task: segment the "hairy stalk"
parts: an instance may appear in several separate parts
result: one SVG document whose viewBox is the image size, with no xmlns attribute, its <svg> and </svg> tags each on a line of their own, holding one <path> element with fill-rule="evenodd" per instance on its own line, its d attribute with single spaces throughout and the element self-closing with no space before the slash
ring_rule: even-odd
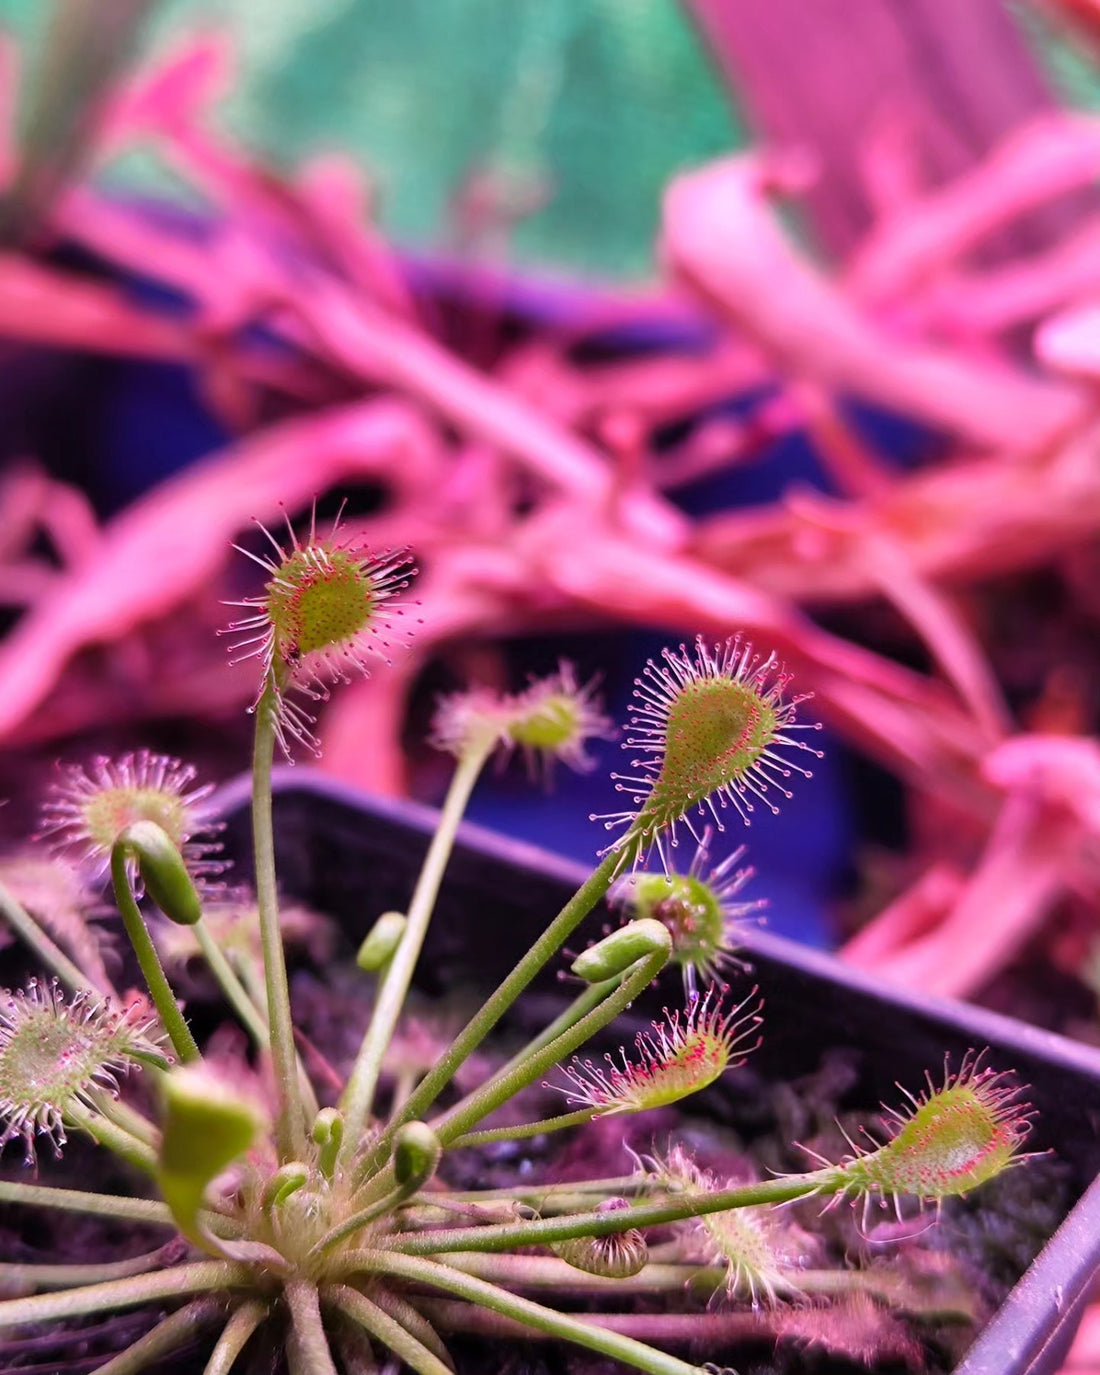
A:
<svg viewBox="0 0 1100 1375">
<path fill-rule="evenodd" d="M 169 1070 L 172 1066 L 173 1061 L 169 1056 L 153 1051 L 136 1047 L 128 1051 L 129 1058 L 144 1067 L 159 1072 Z"/>
<path fill-rule="evenodd" d="M 440 1212 L 446 1217 L 460 1217 L 469 1221 L 487 1224 L 512 1221 L 516 1216 L 515 1204 L 518 1200 L 513 1196 L 509 1196 L 509 1202 L 496 1205 L 484 1205 L 456 1202 L 441 1193 L 438 1202 L 431 1204 L 424 1203 L 422 1194 L 420 1203 L 410 1204 L 403 1210 L 404 1226 L 410 1230 L 426 1229 L 440 1225 Z"/>
<path fill-rule="evenodd" d="M 101 1089 L 88 1094 L 97 1112 L 149 1148 L 155 1148 L 159 1139 L 159 1133 L 154 1124 L 140 1112 L 114 1096 L 110 1092 Z"/>
<path fill-rule="evenodd" d="M 556 1204 L 562 1199 L 562 1209 L 572 1207 L 575 1200 L 586 1194 L 628 1195 L 637 1192 L 643 1184 L 642 1176 L 636 1173 L 630 1175 L 569 1182 L 563 1184 L 547 1183 L 536 1185 L 518 1184 L 513 1188 L 448 1192 L 444 1199 L 448 1202 L 467 1203 L 485 1203 L 501 1200 L 544 1201 L 548 1204 Z M 439 1201 L 432 1195 L 419 1195 L 414 1202 L 439 1207 Z"/>
<path fill-rule="evenodd" d="M 372 1292 L 371 1300 L 449 1368 L 453 1369 L 453 1360 L 433 1326 L 413 1304 L 392 1291 L 382 1288 Z"/>
<path fill-rule="evenodd" d="M 606 1291 L 622 1295 L 666 1291 L 681 1294 L 689 1283 L 698 1283 L 714 1289 L 725 1282 L 726 1271 L 724 1266 L 686 1263 L 674 1264 L 647 1264 L 633 1276 L 609 1278 L 582 1271 L 555 1257 L 526 1255 L 501 1255 L 471 1252 L 452 1255 L 447 1264 L 478 1278 L 516 1288 L 579 1292 Z M 799 1271 L 800 1288 L 802 1275 L 807 1272 Z"/>
<path fill-rule="evenodd" d="M 66 1120 L 78 1127 L 117 1156 L 150 1175 L 155 1173 L 157 1166 L 156 1151 L 126 1130 L 98 1112 L 87 1108 L 76 1101 L 68 1105 L 65 1111 Z"/>
<path fill-rule="evenodd" d="M 511 1072 L 519 1063 L 540 1050 L 570 1028 L 620 985 L 622 975 L 585 987 L 569 1006 L 565 1009 L 535 1037 L 520 1049 L 491 1076 L 482 1087 L 486 1087 Z"/>
<path fill-rule="evenodd" d="M 859 1292 L 871 1294 L 885 1304 L 897 1310 L 950 1321 L 972 1322 L 976 1319 L 979 1301 L 976 1294 L 960 1287 L 948 1297 L 942 1292 L 924 1294 L 903 1274 L 884 1269 L 854 1270 L 819 1270 L 793 1270 L 792 1277 L 798 1289 L 809 1295 L 838 1296 Z"/>
<path fill-rule="evenodd" d="M 611 851 L 604 859 L 456 1038 L 435 1067 L 421 1082 L 389 1126 L 380 1144 L 387 1145 L 398 1125 L 422 1117 L 461 1066 L 492 1030 L 524 990 L 607 892 L 621 866 L 621 855 Z"/>
<path fill-rule="evenodd" d="M 452 1110 L 464 1108 L 474 1092 L 480 1092 L 496 1085 L 522 1063 L 572 1027 L 620 985 L 622 976 L 587 986 L 546 1028 L 520 1049 L 483 1084 L 454 1104 Z"/>
<path fill-rule="evenodd" d="M 517 1125 L 464 1133 L 447 1143 L 454 1149 L 465 1147 L 483 1145 L 504 1141 L 527 1139 L 535 1136 L 584 1124 L 590 1121 L 599 1109 L 585 1108 L 569 1113 Z"/>
<path fill-rule="evenodd" d="M 388 1368 L 384 1370 L 377 1363 L 369 1336 L 364 1329 L 354 1324 L 345 1314 L 335 1313 L 337 1322 L 333 1324 L 331 1333 L 339 1363 L 344 1375 L 398 1375 L 399 1368 L 392 1359 L 388 1364 Z"/>
<path fill-rule="evenodd" d="M 267 1024 L 267 1010 L 266 989 L 262 966 L 244 953 L 245 952 L 234 952 L 233 962 L 236 966 L 235 971 L 251 1001 Z"/>
<path fill-rule="evenodd" d="M 647 1294 L 662 1291 L 676 1295 L 690 1287 L 703 1297 L 725 1285 L 728 1275 L 726 1266 L 693 1262 L 649 1263 L 633 1276 L 611 1278 L 585 1273 L 555 1257 L 526 1255 L 501 1255 L 471 1252 L 454 1254 L 447 1263 L 469 1275 L 516 1288 L 580 1293 L 593 1292 L 613 1292 L 620 1295 Z M 791 1271 L 791 1277 L 800 1293 L 831 1296 L 865 1292 L 902 1311 L 911 1305 L 913 1286 L 903 1275 L 883 1269 L 843 1271 L 798 1268 Z M 919 1304 L 917 1311 L 972 1320 L 974 1306 L 965 1307 L 959 1294 L 951 1304 L 933 1299 Z"/>
<path fill-rule="evenodd" d="M 338 1375 L 325 1332 L 320 1309 L 318 1290 L 314 1284 L 300 1279 L 291 1279 L 285 1284 L 284 1297 L 290 1315 L 298 1360 L 305 1375 Z"/>
<path fill-rule="evenodd" d="M 256 708 L 252 780 L 252 814 L 256 895 L 264 966 L 266 1001 L 270 1031 L 271 1055 L 277 1096 L 276 1143 L 280 1162 L 303 1158 L 306 1150 L 306 1126 L 298 1091 L 299 1066 L 294 1044 L 287 972 L 279 924 L 272 813 L 271 775 L 276 737 L 277 694 L 272 671 Z"/>
<path fill-rule="evenodd" d="M 233 1312 L 218 1338 L 213 1351 L 204 1368 L 203 1375 L 228 1375 L 237 1358 L 252 1335 L 268 1313 L 267 1305 L 258 1300 L 249 1300 L 240 1304 Z"/>
<path fill-rule="evenodd" d="M 458 1215 L 482 1224 L 504 1223 L 515 1221 L 515 1204 L 523 1203 L 534 1209 L 541 1217 L 589 1211 L 596 1202 L 610 1196 L 631 1196 L 646 1186 L 638 1174 L 602 1180 L 562 1184 L 546 1184 L 532 1188 L 521 1187 L 454 1194 L 448 1193 L 415 1195 L 404 1211 L 405 1225 L 411 1229 L 426 1230 L 438 1225 L 439 1214 Z"/>
<path fill-rule="evenodd" d="M 203 1261 L 178 1266 L 152 1274 L 140 1275 L 79 1288 L 0 1301 L 0 1329 L 26 1323 L 53 1322 L 198 1293 L 226 1290 L 251 1283 L 253 1273 L 244 1266 L 222 1261 Z"/>
<path fill-rule="evenodd" d="M 19 1181 L 0 1181 L 0 1203 L 47 1208 L 163 1226 L 176 1230 L 175 1222 L 166 1204 L 160 1201 L 108 1195 L 68 1189 L 27 1184 Z"/>
<path fill-rule="evenodd" d="M 785 1202 L 811 1195 L 841 1192 L 847 1183 L 843 1174 L 833 1168 L 704 1193 L 694 1192 L 656 1203 L 645 1203 L 612 1212 L 590 1212 L 561 1217 L 482 1227 L 458 1228 L 393 1235 L 388 1242 L 394 1250 L 409 1255 L 424 1256 L 461 1250 L 498 1251 L 585 1236 L 603 1236 L 635 1228 L 641 1228 L 734 1208 Z"/>
<path fill-rule="evenodd" d="M 563 1314 L 448 1266 L 418 1257 L 379 1252 L 360 1252 L 364 1270 L 385 1274 L 445 1291 L 507 1317 L 519 1320 L 527 1327 L 570 1342 L 621 1362 L 648 1375 L 698 1375 L 698 1367 L 668 1355 L 631 1338 L 601 1329 L 570 1315 Z"/>
<path fill-rule="evenodd" d="M 115 989 L 108 987 L 99 988 L 93 979 L 79 969 L 6 888 L 0 883 L 0 914 L 53 974 L 74 993 L 90 987 L 105 995 L 115 995 Z"/>
<path fill-rule="evenodd" d="M 390 1106 L 390 1114 L 393 1115 L 399 1112 L 401 1108 L 408 1099 L 420 1075 L 419 1071 L 415 1069 L 403 1071 L 396 1076 Z"/>
<path fill-rule="evenodd" d="M 202 953 L 212 974 L 239 1018 L 261 1051 L 270 1051 L 271 1039 L 266 1014 L 260 1008 L 243 980 L 234 969 L 232 963 L 224 954 L 201 919 L 193 928 Z M 311 1118 L 317 1114 L 318 1106 L 312 1085 L 304 1068 L 299 1061 L 298 1066 L 299 1089 L 306 1117 Z"/>
<path fill-rule="evenodd" d="M 456 831 L 478 777 L 496 743 L 496 736 L 487 734 L 460 756 L 406 915 L 407 924 L 399 945 L 382 979 L 372 1015 L 343 1097 L 344 1135 L 341 1150 L 342 1163 L 346 1168 L 355 1157 L 371 1111 L 384 1056 L 401 1013 L 434 908 L 443 874 L 452 851 Z M 400 1120 L 409 1120 L 403 1109 Z"/>
<path fill-rule="evenodd" d="M 176 1054 L 183 1063 L 195 1062 L 202 1057 L 163 970 L 160 960 L 132 891 L 127 870 L 128 855 L 125 844 L 119 841 L 111 850 L 110 867 L 115 898 L 129 939 L 154 1006 L 163 1023 Z"/>
<path fill-rule="evenodd" d="M 259 1049 L 268 1050 L 270 1043 L 270 1035 L 266 1019 L 256 1006 L 228 960 L 211 934 L 204 920 L 199 920 L 192 929 L 203 956 L 214 978 L 231 1006 Z"/>
<path fill-rule="evenodd" d="M 227 1305 L 225 1300 L 205 1295 L 171 1314 L 123 1351 L 103 1365 L 96 1368 L 95 1375 L 139 1375 L 143 1372 L 158 1369 L 161 1361 L 186 1344 L 200 1331 L 224 1316 Z"/>
<path fill-rule="evenodd" d="M 201 1226 L 194 1229 L 194 1235 L 190 1235 L 190 1229 L 183 1234 L 196 1246 L 204 1250 L 207 1254 L 228 1260 L 265 1268 L 271 1277 L 286 1278 L 293 1268 L 280 1251 L 265 1242 L 244 1237 L 238 1238 L 220 1238 Z"/>
<path fill-rule="evenodd" d="M 32 1287 L 36 1290 L 62 1289 L 99 1283 L 149 1272 L 171 1262 L 180 1253 L 180 1245 L 174 1241 L 152 1251 L 120 1261 L 95 1264 L 25 1264 L 10 1262 L 0 1263 L 0 1286 L 15 1288 Z"/>
<path fill-rule="evenodd" d="M 585 1315 L 585 1322 L 598 1329 L 621 1334 L 642 1343 L 654 1342 L 714 1350 L 747 1341 L 775 1340 L 782 1332 L 781 1319 L 770 1315 L 768 1310 L 742 1310 L 688 1313 L 591 1313 Z M 449 1330 L 492 1338 L 498 1340 L 549 1340 L 553 1334 L 532 1329 L 527 1323 L 456 1300 L 424 1299 L 423 1306 L 432 1319 Z M 692 1365 L 686 1368 L 700 1375 L 709 1368 Z"/>
<path fill-rule="evenodd" d="M 453 1375 L 453 1369 L 407 1330 L 404 1325 L 354 1288 L 346 1285 L 332 1285 L 325 1288 L 325 1300 L 367 1331 L 418 1375 Z"/>
<path fill-rule="evenodd" d="M 578 1048 L 627 1008 L 658 974 L 669 958 L 671 941 L 666 932 L 665 945 L 634 965 L 617 989 L 567 1030 L 532 1055 L 521 1059 L 510 1072 L 471 1094 L 465 1102 L 450 1109 L 431 1124 L 442 1143 L 447 1146 L 476 1123 Z"/>
<path fill-rule="evenodd" d="M 165 1227 L 177 1232 L 177 1224 L 167 1204 L 160 1201 L 86 1192 L 58 1187 L 47 1187 L 0 1179 L 0 1202 L 112 1218 L 118 1220 Z M 232 1237 L 240 1234 L 243 1225 L 237 1220 L 211 1211 L 199 1213 L 200 1222 L 217 1236 Z"/>
</svg>

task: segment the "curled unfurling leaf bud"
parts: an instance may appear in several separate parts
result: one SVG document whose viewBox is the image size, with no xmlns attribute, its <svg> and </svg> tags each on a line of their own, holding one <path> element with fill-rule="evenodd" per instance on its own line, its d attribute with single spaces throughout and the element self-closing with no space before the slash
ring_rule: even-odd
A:
<svg viewBox="0 0 1100 1375">
<path fill-rule="evenodd" d="M 116 842 L 126 856 L 135 860 L 146 892 L 163 914 L 178 925 L 194 926 L 202 918 L 202 902 L 180 850 L 162 828 L 153 821 L 143 820 L 132 823 L 122 831 Z"/>
<path fill-rule="evenodd" d="M 395 1136 L 393 1154 L 394 1171 L 398 1184 L 412 1188 L 419 1188 L 432 1177 L 442 1155 L 442 1146 L 435 1132 L 425 1122 L 413 1121 L 401 1126 Z"/>
<path fill-rule="evenodd" d="M 372 973 L 383 971 L 393 958 L 407 926 L 407 917 L 398 911 L 387 911 L 379 917 L 360 945 L 355 961 L 361 970 Z"/>
<path fill-rule="evenodd" d="M 317 1145 L 319 1154 L 319 1167 L 325 1176 L 331 1178 L 343 1138 L 343 1116 L 336 1108 L 328 1107 L 320 1110 L 315 1117 L 311 1132 L 312 1141 Z"/>
<path fill-rule="evenodd" d="M 672 940 L 668 929 L 659 921 L 647 917 L 628 923 L 585 950 L 571 965 L 572 973 L 589 983 L 598 983 L 622 974 L 637 962 L 659 952 L 663 952 L 667 958 L 672 948 Z"/>
<path fill-rule="evenodd" d="M 267 1181 L 263 1195 L 263 1205 L 266 1210 L 279 1205 L 292 1194 L 304 1186 L 309 1178 L 309 1169 L 302 1161 L 291 1161 L 280 1167 Z"/>
</svg>

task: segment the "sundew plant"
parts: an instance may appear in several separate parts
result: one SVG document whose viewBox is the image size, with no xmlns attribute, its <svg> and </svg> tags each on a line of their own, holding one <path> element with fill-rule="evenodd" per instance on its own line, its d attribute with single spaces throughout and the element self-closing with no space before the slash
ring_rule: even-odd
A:
<svg viewBox="0 0 1100 1375">
<path fill-rule="evenodd" d="M 97 1264 L 0 1264 L 0 1327 L 63 1323 L 150 1304 L 170 1312 L 99 1371 L 111 1375 L 157 1369 L 178 1347 L 205 1340 L 204 1375 L 229 1373 L 265 1325 L 293 1375 L 409 1370 L 436 1375 L 455 1369 L 447 1346 L 456 1334 L 553 1338 L 651 1375 L 689 1375 L 703 1369 L 637 1335 L 633 1295 L 681 1302 L 687 1285 L 717 1305 L 792 1305 L 815 1290 L 816 1274 L 791 1253 L 780 1204 L 805 1197 L 876 1204 L 911 1197 L 934 1206 L 981 1185 L 1020 1160 L 1029 1117 L 1008 1080 L 974 1058 L 906 1100 L 885 1136 L 802 1173 L 749 1181 L 718 1177 L 678 1141 L 657 1144 L 624 1175 L 459 1192 L 446 1183 L 457 1154 L 679 1103 L 743 1063 L 766 1033 L 758 990 L 734 992 L 736 921 L 754 904 L 734 901 L 747 876 L 734 854 L 711 866 L 709 844 L 727 816 L 772 806 L 812 752 L 783 671 L 738 638 L 670 650 L 641 673 L 626 741 L 633 763 L 617 780 L 628 805 L 604 821 L 610 837 L 591 874 L 467 1024 L 394 1093 L 384 1077 L 460 818 L 480 772 L 496 752 L 518 750 L 539 770 L 586 763 L 585 742 L 610 732 L 594 693 L 567 665 L 515 696 L 474 689 L 439 704 L 434 741 L 456 761 L 447 797 L 406 911 L 376 914 L 357 956 L 370 1020 L 342 1092 L 313 1079 L 295 1041 L 276 877 L 270 778 L 275 753 L 316 748 L 312 702 L 402 647 L 412 566 L 405 552 L 372 553 L 349 541 L 336 521 L 331 532 L 269 541 L 262 588 L 230 631 L 235 653 L 257 663 L 252 805 L 256 884 L 254 899 L 227 890 L 206 795 L 187 766 L 149 753 L 62 771 L 41 826 L 59 861 L 109 885 L 145 988 L 140 998 L 120 1000 L 102 962 L 74 958 L 73 920 L 51 920 L 43 904 L 0 889 L 2 912 L 43 968 L 23 989 L 0 994 L 0 1139 L 22 1149 L 31 1170 L 81 1132 L 146 1177 L 148 1198 L 50 1187 L 36 1179 L 0 1183 L 2 1201 L 161 1226 L 177 1238 L 147 1255 Z M 539 972 L 558 961 L 596 904 L 609 895 L 622 924 L 568 960 L 574 995 L 548 1027 L 471 1086 L 464 1067 Z M 260 1070 L 249 1093 L 197 1041 L 165 970 L 172 931 L 186 932 L 254 1045 Z M 669 965 L 681 971 L 669 995 L 684 998 L 630 1046 L 603 1057 L 585 1049 Z M 560 1113 L 517 1123 L 517 1094 L 544 1084 L 560 1091 Z M 676 869 L 678 827 L 697 841 L 690 864 Z M 153 1092 L 124 1093 L 140 1073 Z"/>
</svg>

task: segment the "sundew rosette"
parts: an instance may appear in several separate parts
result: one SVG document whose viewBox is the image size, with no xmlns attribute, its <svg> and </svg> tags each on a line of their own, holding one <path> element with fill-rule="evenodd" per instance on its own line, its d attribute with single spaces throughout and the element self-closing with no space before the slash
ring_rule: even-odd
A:
<svg viewBox="0 0 1100 1375">
<path fill-rule="evenodd" d="M 373 551 L 341 532 L 342 507 L 327 535 L 318 534 L 314 510 L 307 538 L 301 542 L 287 518 L 290 545 L 287 549 L 262 525 L 256 522 L 276 553 L 262 556 L 235 545 L 270 575 L 262 595 L 233 603 L 252 612 L 229 626 L 234 662 L 255 658 L 261 666 L 261 686 L 255 705 L 269 689 L 274 694 L 276 733 L 282 751 L 289 757 L 293 740 L 318 754 L 313 715 L 288 695 L 295 689 L 314 701 L 327 700 L 331 683 L 348 681 L 352 673 L 369 676 L 374 660 L 388 661 L 389 649 L 405 642 L 396 625 L 406 609 L 397 598 L 407 589 L 416 571 L 409 549 Z"/>
<path fill-rule="evenodd" d="M 714 1176 L 669 1141 L 655 1178 L 608 1177 L 606 1160 L 559 1183 L 530 1176 L 524 1142 L 684 1101 L 738 1066 L 760 1042 L 761 1003 L 709 982 L 611 1056 L 596 1058 L 617 1022 L 677 955 L 688 977 L 702 979 L 731 962 L 740 852 L 709 869 L 709 825 L 687 873 L 641 874 L 640 858 L 652 842 L 670 859 L 677 825 L 692 809 L 731 805 L 743 815 L 789 776 L 795 701 L 785 700 L 785 674 L 735 641 L 669 653 L 643 677 L 632 727 L 634 805 L 621 835 L 462 1026 L 438 1031 L 409 1006 L 446 876 L 473 788 L 494 754 L 523 753 L 534 770 L 589 764 L 588 742 L 609 729 L 593 691 L 567 664 L 515 695 L 475 691 L 447 700 L 436 722 L 435 742 L 454 756 L 445 795 L 413 882 L 391 893 L 383 870 L 399 837 L 376 836 L 375 863 L 353 902 L 366 929 L 356 957 L 362 987 L 331 988 L 338 1006 L 312 1004 L 334 1040 L 318 1049 L 301 1035 L 302 1008 L 291 1004 L 287 944 L 318 939 L 315 923 L 280 905 L 272 788 L 275 747 L 312 742 L 309 703 L 383 651 L 410 570 L 405 555 L 373 555 L 337 528 L 318 536 L 316 523 L 260 560 L 266 584 L 236 627 L 237 652 L 263 671 L 255 702 L 251 808 L 254 896 L 199 892 L 189 867 L 210 863 L 199 790 L 185 765 L 150 753 L 67 773 L 68 792 L 53 799 L 47 829 L 110 873 L 117 909 L 147 996 L 118 1012 L 101 994 L 82 991 L 93 963 L 61 948 L 13 892 L 0 891 L 1 914 L 61 983 L 0 995 L 0 1146 L 15 1141 L 32 1161 L 40 1138 L 57 1149 L 78 1130 L 151 1182 L 160 1198 L 101 1192 L 2 1181 L 5 1202 L 176 1229 L 155 1251 L 101 1263 L 0 1265 L 19 1293 L 0 1298 L 0 1331 L 48 1333 L 136 1307 L 150 1311 L 154 1325 L 101 1368 L 119 1374 L 186 1358 L 208 1337 L 206 1372 L 226 1372 L 244 1350 L 284 1350 L 311 1375 L 398 1368 L 448 1375 L 450 1336 L 531 1337 L 579 1345 L 603 1366 L 661 1375 L 696 1375 L 729 1352 L 725 1300 L 776 1303 L 804 1291 L 797 1331 L 850 1324 L 852 1296 L 883 1303 L 883 1321 L 916 1295 L 920 1313 L 967 1317 L 971 1306 L 901 1279 L 883 1287 L 872 1274 L 815 1273 L 791 1217 L 765 1208 L 828 1195 L 938 1199 L 985 1182 L 1015 1160 L 1025 1121 L 1003 1081 L 969 1064 L 898 1116 L 889 1142 L 794 1176 L 737 1181 Z M 494 1030 L 524 1022 L 513 1009 L 564 958 L 583 988 L 490 1073 L 483 1049 Z M 240 1027 L 215 1033 L 206 1009 L 193 1027 L 168 975 L 200 956 Z M 575 955 L 569 946 L 627 870 L 634 907 L 629 920 Z M 558 1111 L 530 1121 L 531 1086 L 557 1075 Z M 484 1147 L 521 1167 L 468 1188 Z M 156 1093 L 120 1096 L 121 1077 L 134 1061 L 150 1069 Z M 227 1079 L 241 1030 L 253 1042 L 249 1066 Z M 690 1361 L 650 1345 L 649 1338 L 691 1341 Z M 366 1023 L 353 1057 L 343 1022 Z"/>
<path fill-rule="evenodd" d="M 692 653 L 686 645 L 662 651 L 663 664 L 650 660 L 635 683 L 634 704 L 624 748 L 636 751 L 631 774 L 614 774 L 617 790 L 633 797 L 633 809 L 600 817 L 608 830 L 624 825 L 628 830 L 610 847 L 635 861 L 652 843 L 668 869 L 667 845 L 677 845 L 676 825 L 682 821 L 699 842 L 690 813 L 709 813 L 718 829 L 723 830 L 721 811 L 731 805 L 747 825 L 758 802 L 776 813 L 771 791 L 791 797 L 785 784 L 794 772 L 809 778 L 811 772 L 787 757 L 791 750 L 822 756 L 792 732 L 819 729 L 818 723 L 796 723 L 797 706 L 805 697 L 785 698 L 790 678 L 773 655 L 762 657 L 740 635 L 714 645 L 698 636 Z"/>
</svg>

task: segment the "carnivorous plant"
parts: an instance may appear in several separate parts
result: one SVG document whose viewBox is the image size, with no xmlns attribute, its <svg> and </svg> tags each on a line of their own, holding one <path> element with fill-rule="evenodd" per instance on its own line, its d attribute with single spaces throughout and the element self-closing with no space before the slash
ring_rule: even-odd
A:
<svg viewBox="0 0 1100 1375">
<path fill-rule="evenodd" d="M 591 874 L 497 988 L 434 1059 L 389 1088 L 385 1072 L 460 819 L 481 770 L 497 751 L 519 750 L 538 766 L 586 764 L 585 742 L 610 731 L 590 685 L 581 685 L 569 665 L 515 696 L 474 689 L 440 703 L 434 741 L 456 761 L 436 830 L 405 912 L 383 912 L 364 934 L 358 962 L 374 1004 L 343 1092 L 313 1081 L 295 1040 L 276 878 L 270 779 L 276 750 L 316 749 L 310 702 L 399 647 L 413 614 L 403 598 L 414 572 L 406 552 L 372 553 L 344 541 L 337 519 L 330 532 L 267 539 L 263 587 L 230 630 L 235 653 L 258 664 L 252 804 L 256 900 L 227 899 L 219 874 L 216 828 L 191 768 L 147 752 L 62 772 L 41 827 L 64 861 L 106 876 L 146 989 L 139 1000 L 120 1000 L 102 964 L 69 958 L 67 934 L 12 884 L 0 891 L 0 909 L 48 973 L 0 999 L 0 1137 L 22 1143 L 28 1163 L 79 1130 L 147 1177 L 153 1197 L 111 1195 L 20 1181 L 0 1182 L 0 1201 L 151 1224 L 179 1234 L 175 1247 L 104 1265 L 0 1264 L 0 1327 L 60 1322 L 151 1304 L 177 1306 L 99 1371 L 106 1375 L 152 1370 L 176 1348 L 208 1333 L 205 1375 L 228 1373 L 262 1324 L 276 1324 L 292 1373 L 319 1375 L 406 1367 L 422 1375 L 450 1372 L 452 1333 L 552 1336 L 651 1375 L 687 1375 L 701 1368 L 641 1338 L 630 1296 L 707 1292 L 716 1304 L 782 1305 L 814 1290 L 815 1274 L 791 1249 L 792 1229 L 772 1205 L 807 1197 L 877 1201 L 913 1197 L 937 1206 L 1018 1163 L 1030 1116 L 1008 1079 L 972 1057 L 897 1112 L 887 1139 L 797 1174 L 729 1182 L 697 1162 L 687 1144 L 672 1141 L 624 1175 L 460 1192 L 446 1183 L 456 1153 L 677 1103 L 741 1064 L 759 1042 L 763 1018 L 756 988 L 736 996 L 720 979 L 736 964 L 734 922 L 755 904 L 733 902 L 747 876 L 734 855 L 708 869 L 709 840 L 726 815 L 773 805 L 810 750 L 785 673 L 738 638 L 669 650 L 640 674 L 626 740 L 633 762 L 616 780 L 625 808 L 602 819 L 611 836 Z M 198 1042 L 164 968 L 173 932 L 187 933 L 255 1045 L 269 1094 L 243 1092 Z M 609 894 L 624 921 L 571 960 L 576 996 L 540 1034 L 475 1084 L 460 1073 L 513 1004 Z M 672 962 L 684 971 L 685 1001 L 616 1055 L 583 1059 L 583 1050 Z M 491 1122 L 521 1091 L 544 1083 L 561 1090 L 561 1112 L 539 1120 Z M 122 1078 L 136 1069 L 154 1082 L 155 1113 L 120 1095 Z M 531 1293 L 578 1295 L 592 1311 L 565 1311 Z M 699 842 L 690 867 L 675 866 L 679 828 Z"/>
</svg>

